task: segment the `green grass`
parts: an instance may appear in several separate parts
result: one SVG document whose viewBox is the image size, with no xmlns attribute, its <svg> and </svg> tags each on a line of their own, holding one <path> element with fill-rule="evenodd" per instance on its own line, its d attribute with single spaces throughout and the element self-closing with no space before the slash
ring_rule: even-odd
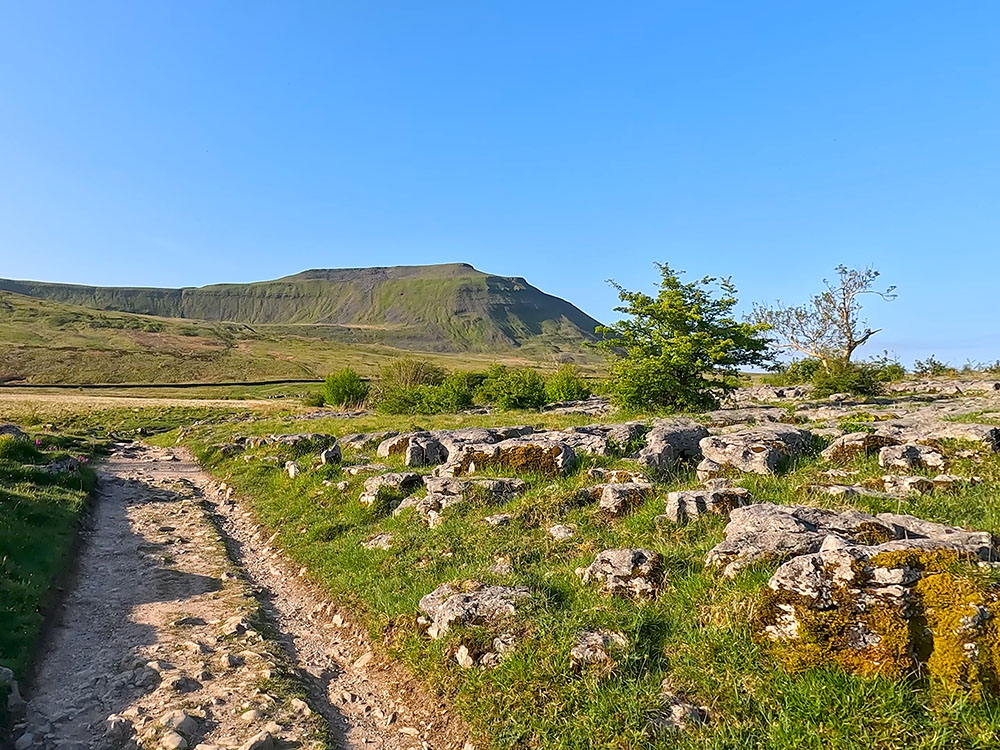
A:
<svg viewBox="0 0 1000 750">
<path fill-rule="evenodd" d="M 355 609 L 378 641 L 457 706 L 490 748 L 618 749 L 649 748 L 885 748 L 994 748 L 1000 732 L 998 703 L 972 703 L 919 683 L 857 677 L 829 668 L 787 674 L 756 635 L 753 623 L 760 593 L 774 567 L 758 566 L 729 581 L 702 565 L 707 551 L 722 538 L 723 518 L 702 518 L 684 528 L 657 523 L 668 491 L 696 485 L 690 468 L 658 482 L 656 496 L 624 518 L 607 521 L 593 505 L 581 507 L 572 501 L 590 465 L 615 465 L 614 459 L 584 458 L 576 472 L 559 480 L 531 477 L 531 491 L 499 507 L 472 502 L 447 510 L 442 526 L 430 530 L 412 515 L 384 516 L 357 504 L 364 477 L 349 478 L 333 466 L 307 471 L 292 481 L 279 467 L 293 455 L 270 447 L 255 454 L 277 456 L 278 464 L 221 455 L 210 447 L 240 434 L 299 431 L 302 424 L 276 420 L 252 424 L 205 426 L 189 438 L 205 466 L 246 495 L 261 522 L 278 533 L 277 541 L 335 599 Z M 496 669 L 461 670 L 452 657 L 459 641 L 482 641 L 484 632 L 457 629 L 439 642 L 430 640 L 416 627 L 417 600 L 441 583 L 458 578 L 530 586 L 537 593 L 519 628 L 520 642 L 515 654 Z M 982 476 L 985 482 L 954 493 L 900 501 L 858 497 L 855 506 L 872 512 L 898 511 L 1000 533 L 1000 459 L 991 455 L 978 462 L 956 458 L 955 472 Z M 609 597 L 583 584 L 573 572 L 604 548 L 649 547 L 664 557 L 666 574 L 663 591 L 649 604 Z M 512 413 L 494 417 L 372 418 L 310 422 L 309 429 L 337 434 L 390 428 L 400 430 L 523 422 L 559 426 L 584 422 L 578 417 Z M 712 723 L 675 737 L 650 738 L 646 727 L 665 677 L 674 688 L 712 709 Z M 820 460 L 812 456 L 780 478 L 741 477 L 758 500 L 844 507 L 843 501 L 808 492 L 806 486 L 826 479 Z M 578 632 L 603 626 L 624 632 L 631 643 L 615 670 L 570 671 L 568 653 Z M 392 551 L 366 550 L 359 544 L 373 534 L 389 531 L 397 538 Z M 577 536 L 565 543 L 549 538 L 546 527 L 557 522 L 577 525 Z M 882 475 L 873 458 L 856 461 L 859 481 Z M 515 516 L 507 528 L 488 527 L 481 518 L 502 510 Z M 510 558 L 514 573 L 502 576 L 491 569 L 498 557 Z M 322 485 L 323 479 L 350 481 L 346 494 Z M 346 462 L 370 461 L 372 454 L 346 453 Z"/>
<path fill-rule="evenodd" d="M 93 484 L 93 473 L 86 467 L 78 474 L 50 476 L 39 470 L 46 463 L 69 454 L 90 457 L 92 445 L 88 442 L 41 434 L 38 449 L 33 443 L 15 440 L 10 436 L 0 436 L 0 623 L 0 663 L 12 669 L 20 677 L 25 674 L 31 650 L 43 623 L 43 608 L 52 582 L 62 570 L 73 541 L 88 494 Z"/>
</svg>

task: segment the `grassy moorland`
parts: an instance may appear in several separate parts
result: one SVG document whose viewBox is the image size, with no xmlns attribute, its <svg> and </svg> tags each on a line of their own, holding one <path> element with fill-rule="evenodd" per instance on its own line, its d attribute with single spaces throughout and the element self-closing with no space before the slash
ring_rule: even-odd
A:
<svg viewBox="0 0 1000 750">
<path fill-rule="evenodd" d="M 31 383 L 160 383 L 249 381 L 273 379 L 318 379 L 343 367 L 351 367 L 366 375 L 374 373 L 384 364 L 409 351 L 421 351 L 421 356 L 449 369 L 484 369 L 496 362 L 553 368 L 553 350 L 541 344 L 486 352 L 471 350 L 424 350 L 415 342 L 400 342 L 396 347 L 370 335 L 339 335 L 348 329 L 324 325 L 247 325 L 176 319 L 97 310 L 0 291 L 0 375 L 22 375 Z M 558 356 L 592 364 L 597 360 L 578 346 Z"/>
<path fill-rule="evenodd" d="M 754 623 L 772 566 L 759 565 L 730 580 L 703 566 L 706 552 L 721 539 L 725 520 L 709 515 L 681 528 L 658 522 L 667 492 L 697 484 L 690 468 L 656 480 L 656 495 L 625 517 L 610 520 L 575 499 L 590 466 L 616 466 L 617 459 L 585 457 L 573 472 L 560 480 L 531 475 L 529 492 L 500 506 L 470 502 L 446 510 L 441 526 L 431 529 L 409 512 L 396 517 L 362 507 L 357 501 L 364 477 L 349 477 L 333 465 L 309 469 L 293 480 L 281 469 L 285 460 L 297 458 L 310 468 L 315 458 L 272 447 L 249 451 L 256 459 L 225 455 L 214 447 L 239 435 L 302 431 L 302 423 L 270 420 L 247 425 L 221 424 L 197 428 L 186 439 L 209 471 L 239 489 L 263 524 L 277 533 L 276 541 L 335 599 L 354 608 L 383 646 L 453 701 L 490 748 L 625 749 L 641 748 L 882 748 L 988 748 L 1000 737 L 1000 711 L 993 700 L 978 702 L 916 677 L 908 680 L 852 676 L 832 667 L 788 671 L 770 647 L 759 639 Z M 870 498 L 836 499 L 807 490 L 827 467 L 817 455 L 802 459 L 780 477 L 740 477 L 757 500 L 911 513 L 929 519 L 1000 533 L 1000 457 L 962 458 L 956 444 L 945 446 L 956 473 L 981 477 L 984 482 L 955 492 L 903 500 Z M 459 642 L 481 642 L 487 634 L 474 629 L 454 629 L 442 641 L 429 640 L 416 625 L 417 601 L 441 583 L 458 579 L 531 586 L 535 593 L 532 605 L 518 622 L 519 645 L 512 656 L 493 669 L 462 669 L 453 658 Z M 582 583 L 574 572 L 602 549 L 627 546 L 652 548 L 665 560 L 665 585 L 654 601 L 645 603 L 609 597 Z M 307 430 L 333 433 L 525 423 L 558 427 L 585 422 L 579 417 L 509 413 L 498 416 L 372 417 L 311 421 Z M 712 722 L 679 735 L 650 735 L 649 719 L 660 707 L 662 682 L 711 709 Z M 577 634 L 599 626 L 622 632 L 629 639 L 614 668 L 571 669 L 568 654 Z M 883 474 L 873 458 L 858 458 L 852 466 L 859 482 Z M 364 539 L 388 531 L 396 538 L 391 551 L 361 547 Z M 576 526 L 576 537 L 558 542 L 545 532 L 555 522 Z M 502 510 L 514 516 L 508 527 L 489 527 L 482 518 Z M 373 454 L 347 451 L 345 464 L 368 462 Z M 343 493 L 323 480 L 349 482 Z M 495 567 L 500 557 L 509 562 L 510 573 Z"/>
</svg>

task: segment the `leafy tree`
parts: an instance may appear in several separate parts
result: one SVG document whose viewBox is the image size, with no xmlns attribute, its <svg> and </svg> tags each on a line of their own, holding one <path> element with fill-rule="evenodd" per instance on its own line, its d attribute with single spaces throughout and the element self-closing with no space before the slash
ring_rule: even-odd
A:
<svg viewBox="0 0 1000 750">
<path fill-rule="evenodd" d="M 399 387 L 406 388 L 419 385 L 439 385 L 444 381 L 446 374 L 442 368 L 426 360 L 409 357 L 402 357 L 390 361 L 381 368 L 379 375 L 379 388 L 392 388 Z"/>
<path fill-rule="evenodd" d="M 789 307 L 756 305 L 752 319 L 778 337 L 780 347 L 801 353 L 820 361 L 828 371 L 834 363 L 848 364 L 855 351 L 882 329 L 871 329 L 861 317 L 863 295 L 875 295 L 888 302 L 896 298 L 894 285 L 881 292 L 873 288 L 880 274 L 874 269 L 850 269 L 842 265 L 835 268 L 838 276 L 834 283 L 824 279 L 825 290 L 813 297 L 809 303 Z"/>
<path fill-rule="evenodd" d="M 580 376 L 577 366 L 570 364 L 563 364 L 558 369 L 548 380 L 545 387 L 547 402 L 571 401 L 585 399 L 591 395 L 591 389 L 586 380 Z"/>
<path fill-rule="evenodd" d="M 326 376 L 322 395 L 324 403 L 339 406 L 356 406 L 364 402 L 369 393 L 369 386 L 356 371 L 350 368 L 345 368 L 339 372 Z"/>
<path fill-rule="evenodd" d="M 610 368 L 611 396 L 619 405 L 630 409 L 695 410 L 715 408 L 721 396 L 734 388 L 734 381 L 741 366 L 761 365 L 770 360 L 769 345 L 762 324 L 738 321 L 732 314 L 738 301 L 736 288 L 728 278 L 706 277 L 686 284 L 667 264 L 656 264 L 661 274 L 656 297 L 630 291 L 613 282 L 622 303 L 615 311 L 631 316 L 615 324 L 597 329 L 605 338 L 595 345 L 615 359 Z"/>
</svg>

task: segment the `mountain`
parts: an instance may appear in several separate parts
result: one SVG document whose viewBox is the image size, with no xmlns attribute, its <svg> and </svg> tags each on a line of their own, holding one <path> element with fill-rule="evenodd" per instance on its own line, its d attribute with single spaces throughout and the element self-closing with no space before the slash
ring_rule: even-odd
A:
<svg viewBox="0 0 1000 750">
<path fill-rule="evenodd" d="M 489 351 L 527 346 L 539 350 L 566 351 L 594 338 L 594 328 L 600 323 L 566 301 L 540 291 L 522 278 L 488 275 L 466 264 L 312 270 L 270 281 L 176 289 L 158 288 L 100 287 L 0 279 L 0 289 L 17 294 L 89 308 L 172 318 L 260 325 L 307 326 L 337 326 L 369 333 L 361 336 L 406 348 L 428 348 L 435 351 Z"/>
<path fill-rule="evenodd" d="M 564 300 L 541 292 L 523 279 L 491 276 L 464 264 L 410 267 L 312 270 L 271 281 L 177 289 L 102 287 L 0 279 L 0 376 L 19 375 L 34 383 L 128 383 L 316 378 L 348 365 L 370 375 L 386 360 L 411 352 L 432 359 L 448 369 L 481 369 L 496 361 L 549 366 L 566 360 L 592 366 L 598 359 L 581 345 L 592 338 L 597 321 Z"/>
</svg>

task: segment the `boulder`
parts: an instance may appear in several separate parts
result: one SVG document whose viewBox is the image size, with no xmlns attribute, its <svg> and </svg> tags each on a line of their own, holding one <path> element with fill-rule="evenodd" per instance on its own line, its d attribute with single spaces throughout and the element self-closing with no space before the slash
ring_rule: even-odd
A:
<svg viewBox="0 0 1000 750">
<path fill-rule="evenodd" d="M 574 536 L 576 532 L 574 527 L 562 524 L 552 525 L 548 530 L 548 534 L 555 539 L 562 541 L 568 540 Z"/>
<path fill-rule="evenodd" d="M 894 438 L 900 443 L 922 443 L 947 439 L 962 440 L 980 443 L 993 452 L 1000 451 L 1000 427 L 975 423 L 954 422 L 934 417 L 917 415 L 878 423 L 875 428 L 877 434 Z"/>
<path fill-rule="evenodd" d="M 790 506 L 762 503 L 734 508 L 725 530 L 725 539 L 708 552 L 706 565 L 723 568 L 725 576 L 732 576 L 757 561 L 780 562 L 796 556 L 817 552 L 827 535 L 863 543 L 879 543 L 895 539 L 897 534 L 890 524 L 866 513 L 854 510 L 839 512 L 807 506 Z"/>
<path fill-rule="evenodd" d="M 420 475 L 412 472 L 399 472 L 395 473 L 389 473 L 371 477 L 364 482 L 364 491 L 359 500 L 363 505 L 370 506 L 376 503 L 380 495 L 386 495 L 398 498 L 403 498 L 409 495 L 421 486 L 423 482 Z"/>
<path fill-rule="evenodd" d="M 917 476 L 907 476 L 887 475 L 882 477 L 886 493 L 896 496 L 905 496 L 911 494 L 926 494 L 934 491 L 935 487 L 935 482 L 927 477 Z"/>
<path fill-rule="evenodd" d="M 682 525 L 687 523 L 695 517 L 709 513 L 716 514 L 728 514 L 735 508 L 750 504 L 753 500 L 751 493 L 743 487 L 717 485 L 713 488 L 678 491 L 672 492 L 667 496 L 665 515 L 673 523 Z"/>
<path fill-rule="evenodd" d="M 640 466 L 657 473 L 668 471 L 682 461 L 701 457 L 700 441 L 709 436 L 708 430 L 702 425 L 689 419 L 673 418 L 654 420 L 651 429 L 647 432 L 645 444 L 638 454 L 638 461 Z"/>
<path fill-rule="evenodd" d="M 531 597 L 531 589 L 522 587 L 488 585 L 476 581 L 444 583 L 421 599 L 418 606 L 428 620 L 428 634 L 436 639 L 445 634 L 452 625 L 479 626 L 490 628 L 515 615 L 518 607 L 527 603 Z"/>
<path fill-rule="evenodd" d="M 320 453 L 320 462 L 324 465 L 337 464 L 341 462 L 342 458 L 342 451 L 340 445 L 336 443 Z"/>
<path fill-rule="evenodd" d="M 882 448 L 899 444 L 895 438 L 888 436 L 865 432 L 857 432 L 844 435 L 836 439 L 825 449 L 821 452 L 821 456 L 831 464 L 845 464 L 857 457 L 877 454 Z"/>
<path fill-rule="evenodd" d="M 939 451 L 926 446 L 914 444 L 886 446 L 879 451 L 878 460 L 879 465 L 884 468 L 895 468 L 907 470 L 918 469 L 942 469 L 946 463 L 944 457 Z"/>
<path fill-rule="evenodd" d="M 814 436 L 809 431 L 789 425 L 775 424 L 741 430 L 730 434 L 706 437 L 700 441 L 700 448 L 705 458 L 698 468 L 699 474 L 713 474 L 726 466 L 743 472 L 770 475 L 776 474 L 783 461 L 800 456 L 809 448 Z"/>
<path fill-rule="evenodd" d="M 582 632 L 570 652 L 570 662 L 573 667 L 580 667 L 586 665 L 613 663 L 613 652 L 625 649 L 628 644 L 626 637 L 622 633 L 603 629 L 598 630 Z"/>
<path fill-rule="evenodd" d="M 633 482 L 629 483 L 613 483 L 604 485 L 599 502 L 600 509 L 610 516 L 619 516 L 628 512 L 642 503 L 651 494 L 652 485 L 647 482 Z"/>
<path fill-rule="evenodd" d="M 27 441 L 29 439 L 27 434 L 21 430 L 18 426 L 8 423 L 0 423 L 0 436 L 8 435 L 13 437 L 14 439 Z"/>
<path fill-rule="evenodd" d="M 573 449 L 565 443 L 540 437 L 523 437 L 507 439 L 493 444 L 471 444 L 465 446 L 449 458 L 449 462 L 435 469 L 436 475 L 443 477 L 469 475 L 485 469 L 498 469 L 520 474 L 536 473 L 548 476 L 557 476 L 569 472 L 576 462 L 576 455 Z"/>
<path fill-rule="evenodd" d="M 778 407 L 747 407 L 723 409 L 708 412 L 704 415 L 713 427 L 722 427 L 736 425 L 752 425 L 768 423 L 783 423 L 792 421 L 788 411 Z"/>
<path fill-rule="evenodd" d="M 528 486 L 524 480 L 517 478 L 468 478 L 446 477 L 425 477 L 424 481 L 429 494 L 455 495 L 467 498 L 475 495 L 494 503 L 502 503 L 526 491 Z"/>
<path fill-rule="evenodd" d="M 675 734 L 686 730 L 693 726 L 707 724 L 710 719 L 710 713 L 706 706 L 696 704 L 670 688 L 668 677 L 661 686 L 661 698 L 663 702 L 663 709 L 652 717 L 650 724 L 650 730 L 655 735 Z"/>
<path fill-rule="evenodd" d="M 364 433 L 357 433 L 345 435 L 338 439 L 340 444 L 343 448 L 350 448 L 354 450 L 371 450 L 389 438 L 399 434 L 393 431 L 382 431 L 384 432 Z"/>
<path fill-rule="evenodd" d="M 647 482 L 648 480 L 645 474 L 640 471 L 624 469 L 611 469 L 596 467 L 587 470 L 587 477 L 603 483 L 618 483 Z"/>
<path fill-rule="evenodd" d="M 595 582 L 601 584 L 605 590 L 612 594 L 631 595 L 640 598 L 652 598 L 655 594 L 659 579 L 659 556 L 650 549 L 611 549 L 600 552 L 589 566 L 576 569 L 576 574 L 580 576 L 584 583 Z"/>
</svg>

